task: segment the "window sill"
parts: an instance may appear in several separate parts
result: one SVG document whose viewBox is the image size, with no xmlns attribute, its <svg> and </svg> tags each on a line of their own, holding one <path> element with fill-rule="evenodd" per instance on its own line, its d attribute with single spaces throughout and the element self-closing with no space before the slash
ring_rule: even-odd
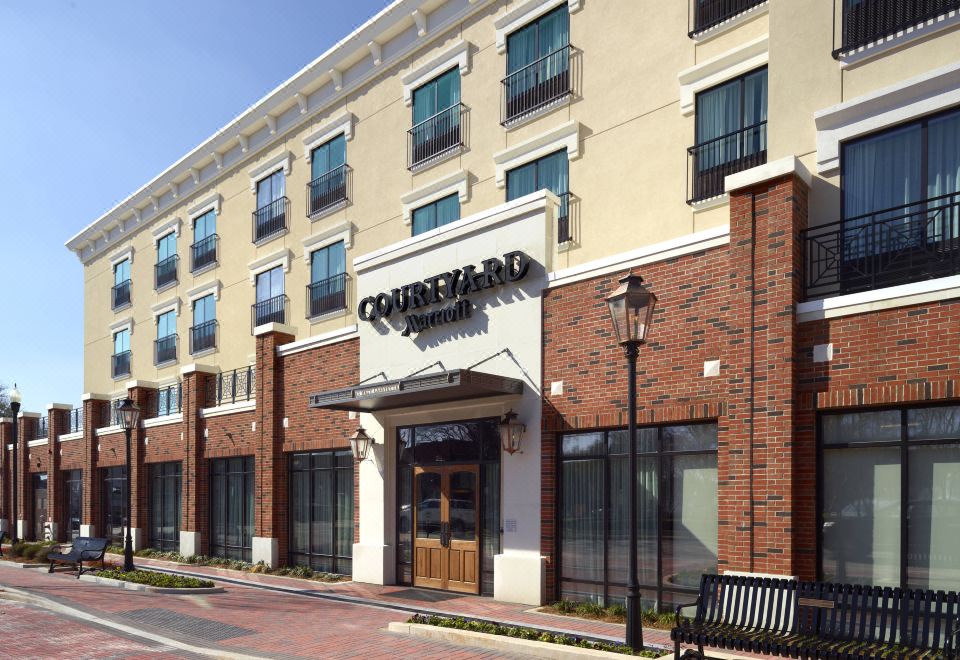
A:
<svg viewBox="0 0 960 660">
<path fill-rule="evenodd" d="M 216 269 L 219 265 L 219 261 L 215 261 L 196 269 L 191 271 L 191 276 L 195 277 L 206 272 Z"/>
<path fill-rule="evenodd" d="M 113 381 L 124 381 L 130 378 L 130 372 L 126 372 L 128 373 L 114 375 L 112 378 Z"/>
<path fill-rule="evenodd" d="M 720 207 L 729 203 L 729 193 L 723 193 L 723 194 L 697 201 L 688 203 L 694 212 L 700 212 Z"/>
<path fill-rule="evenodd" d="M 174 288 L 179 284 L 179 280 L 174 280 L 159 287 L 155 287 L 155 292 L 160 293 L 169 289 Z"/>
<path fill-rule="evenodd" d="M 346 316 L 349 312 L 349 307 L 346 307 L 328 312 L 307 318 L 311 325 L 312 325 L 339 318 Z"/>
<path fill-rule="evenodd" d="M 256 247 L 260 247 L 277 239 L 287 234 L 289 231 L 286 227 L 284 229 L 260 238 L 253 242 Z"/>
<path fill-rule="evenodd" d="M 522 114 L 503 122 L 502 126 L 508 132 L 530 124 L 543 117 L 559 109 L 567 107 L 572 103 L 573 97 L 572 91 L 571 91 L 539 108 Z"/>
<path fill-rule="evenodd" d="M 431 168 L 461 155 L 465 150 L 465 146 L 461 144 L 419 163 L 412 165 L 408 168 L 411 173 L 418 174 Z"/>
<path fill-rule="evenodd" d="M 112 308 L 112 313 L 118 313 L 132 307 L 132 302 L 128 302 L 121 305 Z"/>
<path fill-rule="evenodd" d="M 178 357 L 174 359 L 169 360 L 159 363 L 154 363 L 155 368 L 163 368 L 177 364 L 179 361 Z"/>
<path fill-rule="evenodd" d="M 190 353 L 192 358 L 197 358 L 202 357 L 216 353 L 218 351 L 218 347 L 214 346 L 200 351 Z"/>
<path fill-rule="evenodd" d="M 739 13 L 719 23 L 698 31 L 692 32 L 689 36 L 698 45 L 705 43 L 721 35 L 733 30 L 737 27 L 755 18 L 769 13 L 769 0 L 746 9 Z"/>
</svg>

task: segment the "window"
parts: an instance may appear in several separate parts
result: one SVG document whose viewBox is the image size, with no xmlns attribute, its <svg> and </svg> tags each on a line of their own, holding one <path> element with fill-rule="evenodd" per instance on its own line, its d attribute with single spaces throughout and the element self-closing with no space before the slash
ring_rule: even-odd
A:
<svg viewBox="0 0 960 660">
<path fill-rule="evenodd" d="M 210 516 L 211 532 L 210 555 L 251 562 L 254 515 L 254 457 L 236 457 L 224 459 L 214 459 L 210 461 L 211 478 L 210 483 Z"/>
<path fill-rule="evenodd" d="M 64 477 L 64 527 L 66 540 L 70 541 L 80 536 L 80 528 L 82 516 L 82 470 L 77 470 L 63 471 Z"/>
<path fill-rule="evenodd" d="M 130 329 L 124 329 L 114 333 L 113 338 L 114 350 L 112 358 L 112 377 L 117 378 L 130 375 Z"/>
<path fill-rule="evenodd" d="M 126 521 L 126 490 L 128 486 L 125 466 L 120 466 L 101 469 L 103 484 L 101 505 L 102 503 L 103 536 L 109 539 L 113 545 L 123 545 L 124 528 Z"/>
<path fill-rule="evenodd" d="M 461 145 L 460 70 L 455 67 L 413 91 L 413 126 L 409 132 L 409 156 L 408 163 L 412 167 L 445 153 Z"/>
<path fill-rule="evenodd" d="M 352 451 L 303 452 L 291 455 L 290 494 L 291 528 L 290 533 L 290 564 L 310 566 L 313 570 L 349 575 L 352 570 L 352 547 L 354 539 L 354 460 Z"/>
<path fill-rule="evenodd" d="M 254 321 L 254 327 L 269 323 L 285 323 L 285 315 L 286 297 L 284 293 L 284 271 L 281 265 L 256 275 L 256 302 L 253 309 Z"/>
<path fill-rule="evenodd" d="M 545 188 L 557 195 L 561 201 L 558 220 L 558 241 L 563 242 L 571 239 L 569 221 L 569 189 L 568 156 L 566 150 L 562 150 L 515 168 L 507 172 L 507 200 L 510 201 Z"/>
<path fill-rule="evenodd" d="M 157 550 L 179 552 L 179 539 L 181 512 L 181 462 L 167 462 L 149 465 L 151 494 L 150 506 L 151 528 L 150 546 Z"/>
<path fill-rule="evenodd" d="M 214 294 L 210 294 L 198 299 L 193 302 L 193 324 L 190 331 L 191 345 L 190 350 L 193 354 L 216 347 L 216 333 L 217 329 L 216 312 L 216 300 Z"/>
<path fill-rule="evenodd" d="M 834 56 L 844 55 L 881 38 L 910 28 L 960 7 L 958 0 L 914 0 L 906 2 L 902 0 L 843 0 L 842 39 L 842 47 L 835 52 Z"/>
<path fill-rule="evenodd" d="M 346 282 L 345 265 L 345 247 L 342 240 L 331 245 L 314 251 L 311 255 L 311 283 L 308 287 L 308 308 L 309 316 L 313 317 L 346 308 L 345 286 Z"/>
<path fill-rule="evenodd" d="M 507 76 L 503 82 L 504 101 L 502 118 L 504 123 L 511 121 L 569 95 L 571 90 L 569 16 L 568 8 L 564 6 L 550 12 L 507 36 Z"/>
<path fill-rule="evenodd" d="M 285 219 L 286 215 L 285 178 L 284 171 L 280 169 L 258 181 L 256 185 L 257 209 L 254 213 L 254 243 L 280 233 L 286 229 Z"/>
<path fill-rule="evenodd" d="M 157 316 L 156 320 L 157 332 L 157 338 L 155 344 L 155 364 L 160 365 L 177 359 L 176 312 L 172 310 Z"/>
<path fill-rule="evenodd" d="M 117 309 L 130 303 L 131 299 L 130 272 L 130 259 L 125 259 L 114 265 L 114 285 L 112 289 L 112 308 Z"/>
<path fill-rule="evenodd" d="M 176 232 L 171 232 L 157 240 L 157 262 L 155 268 L 155 288 L 159 289 L 177 281 L 177 266 L 178 258 L 176 248 Z"/>
<path fill-rule="evenodd" d="M 767 148 L 766 139 L 767 105 L 767 69 L 763 68 L 698 94 L 696 98 L 696 145 L 687 151 L 692 174 L 688 201 L 693 202 L 724 194 L 724 179 L 728 175 L 766 163 Z"/>
<path fill-rule="evenodd" d="M 769 0 L 692 0 L 694 4 L 694 22 L 689 33 L 691 37 L 710 28 L 720 24 L 753 7 L 762 4 Z"/>
<path fill-rule="evenodd" d="M 691 600 L 687 594 L 696 594 L 701 574 L 717 571 L 718 523 L 717 500 L 717 426 L 710 424 L 638 428 L 637 510 L 639 579 L 646 606 L 666 609 L 669 605 Z M 560 589 L 562 598 L 606 604 L 622 603 L 626 593 L 629 540 L 628 496 L 628 435 L 625 429 L 564 435 L 561 440 L 559 526 L 559 559 Z"/>
<path fill-rule="evenodd" d="M 960 535 L 960 405 L 894 409 L 824 415 L 820 420 L 820 445 L 823 455 L 820 479 L 822 492 L 820 570 L 824 580 L 915 589 L 960 590 L 960 552 L 956 542 Z"/>
<path fill-rule="evenodd" d="M 311 181 L 309 185 L 308 213 L 312 215 L 332 208 L 347 199 L 346 190 L 347 169 L 345 165 L 345 153 L 346 149 L 345 136 L 341 134 L 311 151 Z"/>
<path fill-rule="evenodd" d="M 218 238 L 216 234 L 216 211 L 212 209 L 195 219 L 193 227 L 193 243 L 191 247 L 191 269 L 195 272 L 217 262 L 217 246 Z"/>
<path fill-rule="evenodd" d="M 458 193 L 454 193 L 414 210 L 412 214 L 412 234 L 415 236 L 460 219 L 460 206 Z"/>
</svg>

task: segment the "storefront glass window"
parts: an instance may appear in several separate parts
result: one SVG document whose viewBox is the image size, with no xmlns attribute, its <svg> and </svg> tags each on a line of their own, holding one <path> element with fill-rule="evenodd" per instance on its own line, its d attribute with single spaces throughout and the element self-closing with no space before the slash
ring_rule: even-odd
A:
<svg viewBox="0 0 960 660">
<path fill-rule="evenodd" d="M 290 564 L 310 566 L 313 570 L 349 575 L 352 571 L 353 522 L 354 500 L 354 461 L 351 451 L 324 451 L 293 454 L 291 458 L 290 493 L 291 526 L 290 547 Z"/>
<path fill-rule="evenodd" d="M 235 457 L 211 460 L 211 472 L 210 489 L 211 505 L 210 514 L 211 532 L 210 555 L 246 561 L 251 561 L 254 514 L 254 457 Z"/>
<path fill-rule="evenodd" d="M 181 506 L 181 462 L 167 462 L 150 465 L 150 483 L 151 547 L 163 551 L 179 551 L 179 541 Z"/>
<path fill-rule="evenodd" d="M 123 545 L 125 518 L 127 481 L 126 474 L 126 468 L 121 466 L 102 469 L 103 482 L 102 495 L 103 535 L 115 545 Z"/>
</svg>

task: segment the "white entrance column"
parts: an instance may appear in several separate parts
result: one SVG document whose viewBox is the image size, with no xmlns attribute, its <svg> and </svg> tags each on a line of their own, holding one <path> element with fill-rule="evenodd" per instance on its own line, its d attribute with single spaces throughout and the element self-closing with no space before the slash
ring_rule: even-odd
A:
<svg viewBox="0 0 960 660">
<path fill-rule="evenodd" d="M 394 445 L 386 436 L 384 428 L 373 414 L 361 414 L 358 422 L 375 441 L 367 459 L 357 464 L 356 468 L 359 472 L 359 542 L 353 545 L 353 580 L 375 584 L 391 584 L 395 582 L 395 546 L 387 540 L 387 529 L 393 530 L 393 524 L 387 525 L 387 511 L 393 511 L 393 490 L 387 487 L 389 470 L 395 469 L 390 450 Z"/>
</svg>

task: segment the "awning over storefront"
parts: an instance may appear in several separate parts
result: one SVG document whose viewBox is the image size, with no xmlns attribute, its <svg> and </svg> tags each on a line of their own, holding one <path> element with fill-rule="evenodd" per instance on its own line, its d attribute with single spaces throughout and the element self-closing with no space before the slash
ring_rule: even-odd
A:
<svg viewBox="0 0 960 660">
<path fill-rule="evenodd" d="M 454 370 L 371 384 L 359 384 L 353 387 L 314 394 L 309 397 L 309 407 L 316 408 L 366 412 L 426 405 L 437 403 L 502 395 L 520 395 L 523 391 L 523 382 L 516 379 L 480 372 L 464 370 Z"/>
</svg>

